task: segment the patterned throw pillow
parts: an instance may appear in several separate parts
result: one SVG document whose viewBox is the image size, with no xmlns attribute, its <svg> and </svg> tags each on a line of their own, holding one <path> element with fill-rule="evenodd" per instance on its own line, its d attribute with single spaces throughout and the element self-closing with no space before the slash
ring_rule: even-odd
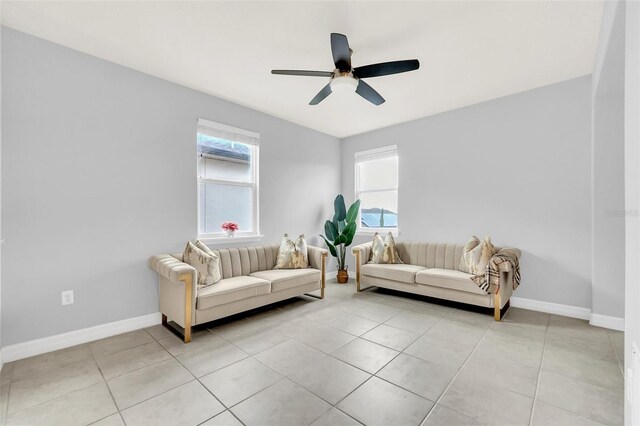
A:
<svg viewBox="0 0 640 426">
<path fill-rule="evenodd" d="M 494 253 L 494 249 L 489 237 L 487 237 L 481 242 L 475 235 L 465 246 L 463 252 L 463 260 L 468 273 L 476 275 L 485 273 L 486 267 Z"/>
<path fill-rule="evenodd" d="M 480 240 L 477 236 L 473 236 L 465 245 L 463 249 L 463 253 L 460 262 L 459 269 L 464 272 L 472 273 L 469 265 L 467 262 L 470 257 L 468 253 L 475 248 L 480 244 Z"/>
<path fill-rule="evenodd" d="M 206 287 L 214 284 L 221 280 L 220 258 L 214 253 L 203 243 L 197 240 L 195 244 L 188 242 L 183 253 L 183 262 L 184 262 L 192 266 L 197 270 L 198 288 Z"/>
<path fill-rule="evenodd" d="M 304 235 L 300 235 L 294 243 L 286 233 L 284 235 L 279 248 L 276 265 L 273 269 L 303 269 L 309 267 L 308 258 L 307 246 Z"/>
<path fill-rule="evenodd" d="M 395 246 L 395 241 L 391 232 L 388 232 L 385 240 L 377 233 L 374 234 L 372 246 L 371 257 L 368 263 L 373 264 L 403 264 L 403 263 L 399 256 Z"/>
<path fill-rule="evenodd" d="M 206 244 L 199 240 L 196 240 L 195 245 L 197 247 L 203 251 L 210 256 L 214 258 L 214 268 L 213 272 L 214 278 L 214 283 L 219 282 L 222 278 L 221 261 L 219 255 L 213 252 Z"/>
</svg>

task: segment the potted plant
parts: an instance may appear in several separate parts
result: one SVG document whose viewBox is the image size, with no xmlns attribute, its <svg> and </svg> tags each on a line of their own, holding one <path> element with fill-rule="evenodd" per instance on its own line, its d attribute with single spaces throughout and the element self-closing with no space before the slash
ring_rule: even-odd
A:
<svg viewBox="0 0 640 426">
<path fill-rule="evenodd" d="M 332 219 L 325 222 L 324 230 L 326 235 L 320 235 L 325 241 L 332 256 L 336 257 L 338 270 L 337 277 L 337 282 L 343 284 L 348 282 L 348 277 L 347 266 L 345 262 L 346 249 L 352 242 L 356 232 L 357 226 L 357 221 L 359 210 L 360 200 L 356 200 L 346 211 L 345 203 L 343 197 L 340 193 L 334 200 L 334 215 Z"/>
</svg>

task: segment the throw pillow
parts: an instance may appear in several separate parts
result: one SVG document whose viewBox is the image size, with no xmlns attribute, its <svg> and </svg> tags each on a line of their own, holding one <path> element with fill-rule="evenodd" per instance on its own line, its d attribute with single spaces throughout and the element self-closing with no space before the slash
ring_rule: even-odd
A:
<svg viewBox="0 0 640 426">
<path fill-rule="evenodd" d="M 308 258 L 307 246 L 304 235 L 300 235 L 295 242 L 291 240 L 287 234 L 284 235 L 278 250 L 278 254 L 275 269 L 303 269 L 309 267 Z"/>
<path fill-rule="evenodd" d="M 468 269 L 469 273 L 476 275 L 485 273 L 486 267 L 494 253 L 494 249 L 489 237 L 485 237 L 485 239 L 470 250 L 463 253 L 466 265 Z"/>
<path fill-rule="evenodd" d="M 368 263 L 373 264 L 404 264 L 400 258 L 395 245 L 395 241 L 391 232 L 388 232 L 385 240 L 377 233 L 374 234 L 372 246 L 371 257 Z"/>
<path fill-rule="evenodd" d="M 195 268 L 197 272 L 197 283 L 198 289 L 212 285 L 221 280 L 220 262 L 219 257 L 206 247 L 210 254 L 192 243 L 188 241 L 183 254 L 183 262 L 187 263 Z M 201 241 L 200 245 L 204 245 Z"/>
<path fill-rule="evenodd" d="M 477 236 L 473 236 L 465 245 L 463 249 L 463 253 L 460 262 L 459 269 L 464 272 L 468 273 L 472 273 L 471 271 L 470 262 L 471 256 L 469 253 L 480 244 L 480 240 Z"/>
<path fill-rule="evenodd" d="M 214 258 L 214 268 L 213 272 L 214 278 L 214 283 L 219 282 L 222 278 L 221 261 L 219 255 L 212 251 L 206 244 L 199 240 L 196 240 L 195 245 L 197 247 L 206 253 L 210 256 Z"/>
</svg>

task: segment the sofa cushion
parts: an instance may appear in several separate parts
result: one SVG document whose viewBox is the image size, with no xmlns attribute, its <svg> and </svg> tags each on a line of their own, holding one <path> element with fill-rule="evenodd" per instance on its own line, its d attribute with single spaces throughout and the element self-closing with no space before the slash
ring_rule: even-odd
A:
<svg viewBox="0 0 640 426">
<path fill-rule="evenodd" d="M 253 297 L 270 293 L 271 289 L 271 285 L 269 281 L 255 277 L 247 276 L 240 276 L 223 279 L 214 285 L 198 290 L 197 303 L 196 308 L 201 310 Z"/>
<path fill-rule="evenodd" d="M 473 275 L 463 272 L 455 270 L 440 269 L 436 268 L 432 268 L 417 272 L 416 274 L 415 281 L 417 283 L 472 293 L 481 294 L 488 294 L 470 279 Z"/>
<path fill-rule="evenodd" d="M 415 282 L 415 277 L 416 273 L 426 269 L 425 267 L 406 264 L 366 264 L 361 267 L 361 272 L 363 275 L 381 278 L 414 284 Z"/>
<path fill-rule="evenodd" d="M 276 292 L 315 282 L 321 280 L 321 272 L 316 269 L 309 268 L 305 269 L 292 269 L 272 270 L 253 272 L 250 276 L 262 279 L 271 282 L 271 286 L 272 292 Z"/>
</svg>

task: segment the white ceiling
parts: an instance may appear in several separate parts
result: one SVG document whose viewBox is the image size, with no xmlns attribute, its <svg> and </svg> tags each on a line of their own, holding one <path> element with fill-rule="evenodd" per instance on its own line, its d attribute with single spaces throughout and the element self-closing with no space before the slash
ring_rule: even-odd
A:
<svg viewBox="0 0 640 426">
<path fill-rule="evenodd" d="M 2 6 L 2 24 L 185 86 L 235 102 L 338 137 L 349 136 L 592 73 L 603 6 L 602 1 L 418 2 L 201 2 L 171 1 L 61 2 L 3 1 Z M 352 49 L 354 66 L 393 60 L 418 58 L 422 68 L 411 73 L 368 79 L 368 83 L 380 92 L 387 102 L 377 108 L 355 94 L 334 93 L 316 107 L 307 104 L 327 82 L 327 78 L 277 76 L 269 74 L 271 69 L 306 69 L 331 71 L 333 67 L 329 42 L 331 31 L 347 34 Z"/>
</svg>

